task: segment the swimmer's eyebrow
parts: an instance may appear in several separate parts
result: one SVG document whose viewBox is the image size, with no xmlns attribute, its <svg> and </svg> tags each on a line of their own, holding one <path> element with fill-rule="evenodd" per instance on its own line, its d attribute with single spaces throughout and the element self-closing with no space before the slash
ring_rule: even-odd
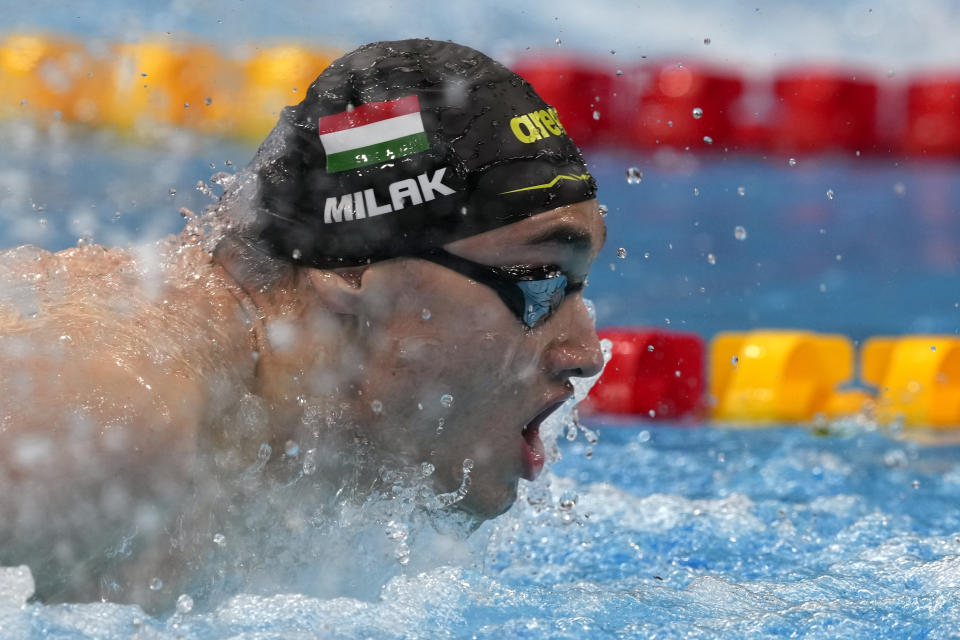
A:
<svg viewBox="0 0 960 640">
<path fill-rule="evenodd" d="M 534 245 L 552 243 L 564 245 L 566 247 L 571 247 L 576 251 L 586 252 L 590 251 L 593 239 L 589 231 L 582 227 L 566 224 L 553 227 L 528 238 L 525 243 L 529 245 Z"/>
</svg>

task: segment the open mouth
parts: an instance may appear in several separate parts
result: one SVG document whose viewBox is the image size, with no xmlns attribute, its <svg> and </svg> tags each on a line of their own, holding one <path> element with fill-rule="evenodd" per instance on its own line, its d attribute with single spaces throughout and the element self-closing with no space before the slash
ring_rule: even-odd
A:
<svg viewBox="0 0 960 640">
<path fill-rule="evenodd" d="M 545 452 L 543 443 L 539 436 L 540 425 L 555 411 L 563 404 L 564 400 L 560 400 L 549 405 L 524 426 L 522 433 L 525 442 L 523 463 L 524 461 L 523 478 L 530 481 L 534 480 L 540 472 L 544 464 Z"/>
</svg>

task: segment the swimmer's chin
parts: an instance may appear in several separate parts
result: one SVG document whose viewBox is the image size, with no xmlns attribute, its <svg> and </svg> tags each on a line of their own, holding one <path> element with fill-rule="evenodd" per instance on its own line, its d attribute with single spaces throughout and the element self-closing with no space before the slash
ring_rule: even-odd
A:
<svg viewBox="0 0 960 640">
<path fill-rule="evenodd" d="M 472 495 L 468 493 L 461 502 L 456 503 L 455 508 L 468 516 L 474 524 L 471 531 L 479 527 L 484 521 L 496 518 L 510 509 L 517 500 L 518 490 L 516 481 L 508 486 L 503 487 L 498 491 L 485 490 Z"/>
</svg>

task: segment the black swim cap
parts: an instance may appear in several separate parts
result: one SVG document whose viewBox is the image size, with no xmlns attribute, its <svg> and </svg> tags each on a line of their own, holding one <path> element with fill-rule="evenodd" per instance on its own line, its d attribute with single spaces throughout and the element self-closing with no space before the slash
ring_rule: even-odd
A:
<svg viewBox="0 0 960 640">
<path fill-rule="evenodd" d="M 301 104 L 285 108 L 275 129 L 261 146 L 250 167 L 259 180 L 256 198 L 260 247 L 273 255 L 318 268 L 357 265 L 403 255 L 410 255 L 566 205 L 594 198 L 596 187 L 579 150 L 566 133 L 555 110 L 545 103 L 525 80 L 482 53 L 454 43 L 416 39 L 368 44 L 336 60 L 313 82 Z"/>
</svg>

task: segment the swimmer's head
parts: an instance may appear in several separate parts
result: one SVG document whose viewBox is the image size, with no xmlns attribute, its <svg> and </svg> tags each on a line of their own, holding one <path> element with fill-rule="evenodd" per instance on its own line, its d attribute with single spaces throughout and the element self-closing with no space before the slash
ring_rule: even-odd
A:
<svg viewBox="0 0 960 640">
<path fill-rule="evenodd" d="M 313 82 L 301 104 L 284 109 L 275 129 L 260 148 L 250 168 L 257 178 L 255 237 L 249 239 L 263 252 L 302 265 L 323 268 L 362 265 L 397 256 L 413 255 L 556 208 L 594 198 L 596 186 L 576 145 L 568 136 L 557 113 L 521 77 L 477 50 L 448 42 L 418 39 L 368 44 L 336 60 Z"/>
<path fill-rule="evenodd" d="M 247 289 L 276 294 L 277 332 L 256 362 L 260 392 L 276 409 L 298 397 L 307 405 L 321 396 L 339 409 L 335 421 L 373 449 L 411 464 L 432 463 L 437 488 L 454 492 L 463 480 L 463 460 L 474 460 L 470 490 L 459 506 L 481 519 L 499 514 L 514 502 L 520 477 L 534 478 L 543 462 L 538 424 L 573 392 L 569 378 L 595 375 L 603 364 L 598 338 L 580 290 L 604 240 L 605 228 L 595 198 L 596 185 L 557 113 L 520 77 L 478 51 L 447 42 L 408 40 L 367 45 L 337 60 L 311 85 L 302 104 L 287 108 L 252 162 L 220 201 L 228 226 L 215 255 Z"/>
</svg>

